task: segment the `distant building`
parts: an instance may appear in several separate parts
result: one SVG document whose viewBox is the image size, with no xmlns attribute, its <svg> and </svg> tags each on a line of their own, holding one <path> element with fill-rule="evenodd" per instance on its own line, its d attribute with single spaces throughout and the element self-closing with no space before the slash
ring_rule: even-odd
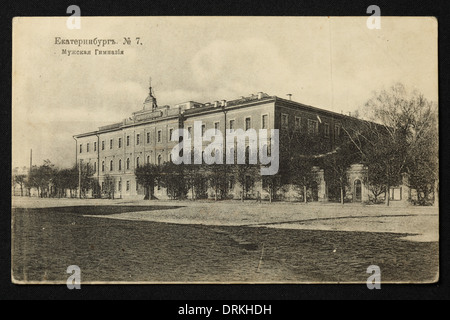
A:
<svg viewBox="0 0 450 320">
<path fill-rule="evenodd" d="M 94 168 L 100 187 L 104 182 L 105 175 L 113 176 L 115 183 L 115 197 L 130 198 L 144 198 L 144 189 L 136 183 L 134 172 L 135 168 L 146 163 L 159 164 L 170 161 L 170 152 L 178 142 L 170 141 L 170 136 L 174 129 L 185 128 L 191 131 L 195 121 L 202 121 L 205 130 L 215 128 L 225 133 L 225 129 L 257 129 L 299 130 L 306 135 L 312 135 L 331 150 L 339 145 L 343 132 L 342 128 L 360 120 L 349 116 L 317 108 L 275 96 L 270 96 L 262 92 L 230 101 L 217 101 L 210 103 L 202 103 L 190 101 L 172 106 L 159 106 L 150 86 L 148 96 L 144 101 L 142 109 L 132 113 L 131 117 L 117 123 L 101 127 L 97 131 L 76 135 L 76 161 L 91 164 Z M 360 164 L 355 164 L 349 170 L 349 187 L 346 193 L 347 199 L 357 203 L 369 200 L 369 192 L 364 182 L 367 175 L 367 168 Z M 310 192 L 312 200 L 328 201 L 328 191 L 322 168 L 316 168 L 318 179 Z M 255 196 L 259 191 L 263 198 L 267 196 L 261 187 L 262 182 L 258 181 L 251 190 L 247 190 L 249 196 Z M 288 191 L 282 196 L 287 200 L 298 200 L 298 192 Z M 241 188 L 235 184 L 231 184 L 230 194 L 238 198 Z M 159 198 L 167 198 L 166 190 L 156 187 L 155 196 Z"/>
</svg>

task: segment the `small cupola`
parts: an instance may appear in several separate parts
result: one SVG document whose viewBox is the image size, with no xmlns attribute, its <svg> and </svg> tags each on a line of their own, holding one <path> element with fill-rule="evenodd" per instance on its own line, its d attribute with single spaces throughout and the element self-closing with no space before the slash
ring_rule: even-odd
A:
<svg viewBox="0 0 450 320">
<path fill-rule="evenodd" d="M 153 91 L 151 81 L 151 77 L 149 80 L 149 94 L 147 98 L 145 100 L 143 109 L 146 110 L 155 110 L 157 107 L 157 101 Z"/>
</svg>

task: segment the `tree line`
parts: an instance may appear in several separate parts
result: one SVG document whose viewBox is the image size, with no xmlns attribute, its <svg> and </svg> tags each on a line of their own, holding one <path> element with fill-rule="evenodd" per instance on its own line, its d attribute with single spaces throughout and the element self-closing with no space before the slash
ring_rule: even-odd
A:
<svg viewBox="0 0 450 320">
<path fill-rule="evenodd" d="M 43 164 L 39 166 L 33 166 L 28 175 L 21 174 L 17 175 L 13 175 L 13 183 L 19 185 L 22 197 L 24 194 L 24 190 L 28 190 L 28 195 L 31 195 L 31 189 L 33 188 L 37 190 L 37 195 L 40 197 L 73 197 L 77 196 L 77 191 L 81 185 L 81 197 L 87 197 L 88 192 L 93 191 L 94 196 L 99 189 L 97 180 L 93 178 L 94 168 L 88 163 L 75 166 L 71 168 L 58 169 L 50 160 L 45 160 Z"/>
<path fill-rule="evenodd" d="M 172 199 L 185 199 L 189 197 L 194 200 L 210 198 L 211 194 L 215 200 L 225 200 L 231 198 L 230 191 L 237 182 L 241 186 L 240 199 L 244 200 L 253 188 L 256 182 L 255 178 L 259 172 L 259 166 L 248 164 L 234 166 L 214 164 L 215 165 L 185 165 L 187 164 L 176 165 L 171 162 L 166 162 L 160 166 L 152 164 L 146 164 L 135 169 L 136 180 L 138 184 L 144 187 L 145 191 L 145 199 L 155 199 L 154 189 L 157 187 L 165 188 L 168 196 Z"/>
<path fill-rule="evenodd" d="M 375 92 L 373 96 L 362 108 L 363 113 L 369 121 L 365 121 L 361 127 L 349 135 L 360 153 L 363 161 L 368 167 L 368 180 L 369 188 L 376 198 L 380 194 L 389 192 L 390 187 L 404 183 L 411 189 L 416 190 L 417 198 L 416 203 L 422 205 L 431 204 L 430 196 L 434 195 L 434 200 L 438 204 L 439 184 L 439 150 L 438 107 L 436 103 L 428 100 L 419 91 L 410 91 L 402 84 L 398 83 L 388 89 Z M 389 205 L 389 195 L 385 201 Z"/>
</svg>

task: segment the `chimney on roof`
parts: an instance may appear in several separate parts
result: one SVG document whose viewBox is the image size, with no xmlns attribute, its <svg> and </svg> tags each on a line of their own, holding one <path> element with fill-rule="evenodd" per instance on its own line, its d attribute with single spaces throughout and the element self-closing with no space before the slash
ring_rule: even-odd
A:
<svg viewBox="0 0 450 320">
<path fill-rule="evenodd" d="M 226 107 L 227 105 L 227 101 L 225 100 L 221 100 L 221 105 L 222 107 Z"/>
<path fill-rule="evenodd" d="M 287 94 L 287 95 L 289 98 L 289 100 L 292 100 L 292 94 Z"/>
<path fill-rule="evenodd" d="M 258 99 L 262 99 L 263 95 L 263 92 L 258 92 Z"/>
<path fill-rule="evenodd" d="M 214 101 L 214 106 L 216 109 L 219 105 L 219 101 Z"/>
<path fill-rule="evenodd" d="M 352 113 L 350 111 L 349 114 L 350 118 L 352 115 Z"/>
</svg>

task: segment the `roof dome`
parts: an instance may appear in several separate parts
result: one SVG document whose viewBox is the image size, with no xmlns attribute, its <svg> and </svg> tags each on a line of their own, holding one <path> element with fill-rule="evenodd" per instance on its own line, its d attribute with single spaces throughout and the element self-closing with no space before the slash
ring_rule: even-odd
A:
<svg viewBox="0 0 450 320">
<path fill-rule="evenodd" d="M 151 85 L 149 88 L 149 94 L 147 98 L 145 99 L 144 104 L 144 110 L 153 110 L 157 108 L 157 101 L 153 94 L 153 91 Z"/>
</svg>

